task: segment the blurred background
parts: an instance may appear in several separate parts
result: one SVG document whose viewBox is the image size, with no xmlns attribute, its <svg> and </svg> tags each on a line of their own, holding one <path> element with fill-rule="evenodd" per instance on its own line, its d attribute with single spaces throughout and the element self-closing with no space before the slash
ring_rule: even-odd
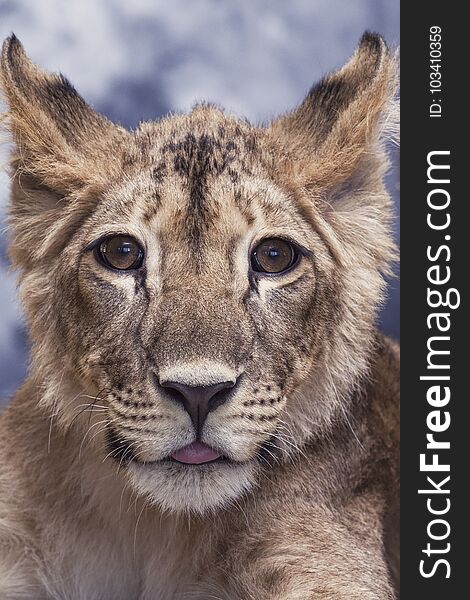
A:
<svg viewBox="0 0 470 600">
<path fill-rule="evenodd" d="M 399 45 L 399 0 L 176 0 L 42 0 L 36 3 L 25 0 L 0 0 L 0 36 L 2 40 L 13 31 L 19 37 L 31 58 L 43 68 L 64 73 L 84 97 L 98 110 L 113 120 L 129 127 L 135 127 L 140 120 L 157 118 L 169 111 L 186 111 L 198 100 L 214 101 L 229 110 L 254 122 L 262 122 L 295 106 L 304 96 L 313 82 L 329 71 L 343 64 L 352 53 L 363 31 L 367 29 L 380 32 L 391 46 Z M 27 368 L 28 345 L 15 288 L 15 275 L 9 268 L 6 252 L 5 210 L 8 198 L 8 179 L 2 167 L 0 171 L 0 385 L 0 404 L 5 403 L 23 378 Z M 399 335 L 399 281 L 395 278 L 391 283 L 389 299 L 380 316 L 380 328 L 397 339 Z M 397 213 L 396 232 L 398 241 L 398 159 L 394 150 L 394 166 L 388 178 L 388 186 L 396 202 Z M 0 167 L 5 163 L 5 147 L 0 147 Z"/>
</svg>

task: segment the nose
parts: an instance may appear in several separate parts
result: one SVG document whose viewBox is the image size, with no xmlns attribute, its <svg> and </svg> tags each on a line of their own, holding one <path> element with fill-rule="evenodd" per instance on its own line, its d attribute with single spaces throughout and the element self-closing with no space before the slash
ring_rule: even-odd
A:
<svg viewBox="0 0 470 600">
<path fill-rule="evenodd" d="M 182 404 L 184 408 L 189 415 L 196 430 L 199 434 L 209 413 L 226 402 L 232 389 L 236 386 L 237 380 L 231 381 L 224 381 L 214 384 L 205 386 L 195 385 L 190 385 L 172 381 L 166 381 L 160 384 L 171 395 L 173 399 Z"/>
</svg>

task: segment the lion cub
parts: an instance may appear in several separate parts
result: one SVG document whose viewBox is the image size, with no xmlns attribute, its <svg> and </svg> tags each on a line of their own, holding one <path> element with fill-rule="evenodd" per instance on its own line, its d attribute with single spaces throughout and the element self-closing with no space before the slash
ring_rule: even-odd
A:
<svg viewBox="0 0 470 600">
<path fill-rule="evenodd" d="M 187 598 L 233 600 L 393 599 L 397 552 L 398 357 L 395 346 L 374 329 L 377 308 L 384 297 L 384 277 L 395 254 L 390 232 L 391 202 L 382 182 L 388 163 L 384 146 L 392 121 L 397 66 L 380 36 L 366 32 L 350 62 L 315 85 L 297 109 L 259 128 L 204 103 L 188 114 L 173 116 L 128 131 L 97 114 L 63 77 L 36 68 L 14 36 L 4 41 L 0 82 L 8 110 L 2 121 L 12 140 L 10 226 L 12 263 L 19 273 L 21 294 L 32 343 L 31 369 L 28 378 L 0 419 L 0 599 L 5 600 L 166 600 Z"/>
</svg>

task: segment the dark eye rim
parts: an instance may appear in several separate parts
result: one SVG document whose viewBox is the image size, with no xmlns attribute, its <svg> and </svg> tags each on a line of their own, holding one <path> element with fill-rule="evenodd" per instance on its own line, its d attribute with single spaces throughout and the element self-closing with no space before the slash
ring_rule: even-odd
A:
<svg viewBox="0 0 470 600">
<path fill-rule="evenodd" d="M 273 236 L 267 236 L 253 242 L 249 253 L 250 273 L 256 277 L 268 277 L 270 278 L 281 277 L 287 274 L 296 268 L 300 262 L 302 256 L 309 254 L 307 250 L 303 248 L 291 239 L 277 235 Z M 287 268 L 278 272 L 267 272 L 263 270 L 257 270 L 253 268 L 253 259 L 256 255 L 256 249 L 263 243 L 270 240 L 280 240 L 290 245 L 293 250 L 293 259 Z"/>
<path fill-rule="evenodd" d="M 109 233 L 102 236 L 90 244 L 86 249 L 88 250 L 92 250 L 96 260 L 106 268 L 117 273 L 125 273 L 138 270 L 142 267 L 145 256 L 145 252 L 140 242 L 133 235 L 120 232 L 112 232 L 114 233 Z M 116 237 L 124 237 L 133 241 L 139 249 L 139 255 L 130 267 L 121 269 L 112 265 L 101 250 L 102 245 L 107 241 Z"/>
</svg>

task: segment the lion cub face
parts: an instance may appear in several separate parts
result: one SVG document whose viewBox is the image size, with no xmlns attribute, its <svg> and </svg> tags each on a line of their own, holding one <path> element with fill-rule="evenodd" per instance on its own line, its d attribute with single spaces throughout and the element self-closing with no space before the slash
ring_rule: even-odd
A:
<svg viewBox="0 0 470 600">
<path fill-rule="evenodd" d="M 59 372 L 94 400 L 81 410 L 83 399 L 64 397 L 58 408 L 64 427 L 85 427 L 93 416 L 93 445 L 102 459 L 115 460 L 136 490 L 168 510 L 202 512 L 233 500 L 256 482 L 257 472 L 326 427 L 340 407 L 340 397 L 364 370 L 375 308 L 383 290 L 379 269 L 384 268 L 392 247 L 386 228 L 387 218 L 377 218 L 377 205 L 385 210 L 388 201 L 381 184 L 384 160 L 380 148 L 378 121 L 390 95 L 393 66 L 379 37 L 365 36 L 350 64 L 315 87 L 298 110 L 261 130 L 209 106 L 199 106 L 189 114 L 142 125 L 130 133 L 106 121 L 89 108 L 65 79 L 45 74 L 31 64 L 15 38 L 4 44 L 2 83 L 10 106 L 9 127 L 16 142 L 11 219 L 14 236 L 12 258 L 23 272 L 23 295 L 33 337 L 33 362 L 37 375 L 60 387 Z"/>
<path fill-rule="evenodd" d="M 251 128 L 228 118 L 212 108 L 197 108 L 190 116 L 148 126 L 133 138 L 137 148 L 144 144 L 142 164 L 132 160 L 132 168 L 104 192 L 91 216 L 75 234 L 70 247 L 66 248 L 57 293 L 57 314 L 68 316 L 61 325 L 79 370 L 98 392 L 98 404 L 109 407 L 105 453 L 109 452 L 130 472 L 133 483 L 169 508 L 205 507 L 239 494 L 250 485 L 260 456 L 273 454 L 277 446 L 278 429 L 286 404 L 286 397 L 311 360 L 315 327 L 315 256 L 321 254 L 322 243 L 287 192 L 273 182 L 263 153 L 262 140 Z"/>
</svg>

